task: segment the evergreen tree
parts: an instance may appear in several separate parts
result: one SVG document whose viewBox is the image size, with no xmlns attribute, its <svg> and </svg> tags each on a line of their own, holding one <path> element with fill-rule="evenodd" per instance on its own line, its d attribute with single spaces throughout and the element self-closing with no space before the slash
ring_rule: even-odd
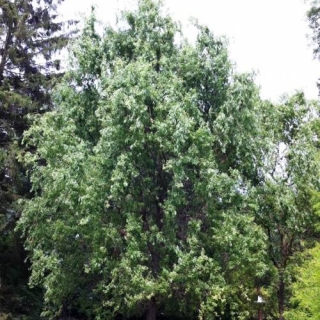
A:
<svg viewBox="0 0 320 320">
<path fill-rule="evenodd" d="M 24 255 L 21 243 L 12 231 L 20 211 L 14 202 L 21 197 L 29 196 L 30 184 L 25 174 L 25 170 L 16 160 L 17 155 L 21 150 L 21 141 L 23 132 L 28 128 L 27 114 L 42 113 L 52 107 L 51 92 L 56 78 L 59 74 L 60 64 L 56 54 L 65 47 L 72 33 L 65 28 L 74 22 L 72 21 L 65 23 L 58 21 L 57 7 L 62 1 L 50 0 L 0 0 L 0 255 L 1 303 L 15 305 L 12 289 L 19 286 L 19 280 L 25 285 L 28 274 L 27 266 L 24 266 Z M 23 291 L 22 286 L 18 291 Z"/>
</svg>

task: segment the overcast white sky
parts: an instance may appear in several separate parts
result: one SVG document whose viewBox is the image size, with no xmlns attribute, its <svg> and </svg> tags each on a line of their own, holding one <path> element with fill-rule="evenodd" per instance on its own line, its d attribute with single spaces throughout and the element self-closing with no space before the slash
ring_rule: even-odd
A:
<svg viewBox="0 0 320 320">
<path fill-rule="evenodd" d="M 254 70 L 258 73 L 256 82 L 261 86 L 262 97 L 277 101 L 282 94 L 291 93 L 297 90 L 304 90 L 308 98 L 318 98 L 318 91 L 316 85 L 317 80 L 320 76 L 320 61 L 314 60 L 307 34 L 310 33 L 305 16 L 308 7 L 303 0 L 164 0 L 165 5 L 175 19 L 181 21 L 183 25 L 187 25 L 190 17 L 195 17 L 202 23 L 208 25 L 215 35 L 226 35 L 230 43 L 229 47 L 231 59 L 236 63 L 238 71 L 245 72 Z M 129 7 L 136 1 L 130 0 L 65 0 L 61 10 L 67 17 L 76 17 L 80 12 L 89 13 L 91 4 L 96 4 L 98 8 L 97 12 L 98 18 L 104 22 L 114 23 L 116 14 L 119 8 Z M 184 35 L 191 34 L 187 27 Z"/>
</svg>

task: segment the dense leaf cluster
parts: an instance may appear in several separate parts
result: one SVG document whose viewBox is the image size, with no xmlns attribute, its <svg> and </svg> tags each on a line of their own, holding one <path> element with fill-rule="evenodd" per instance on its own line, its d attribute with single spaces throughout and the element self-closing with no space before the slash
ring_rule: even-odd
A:
<svg viewBox="0 0 320 320">
<path fill-rule="evenodd" d="M 288 285 L 292 280 L 292 269 L 298 252 L 302 251 L 306 241 L 316 235 L 317 217 L 310 202 L 311 190 L 318 188 L 317 133 L 315 126 L 318 115 L 318 103 L 306 101 L 302 93 L 284 99 L 283 103 L 275 105 L 261 99 L 251 74 L 237 74 L 229 60 L 225 42 L 215 37 L 208 28 L 197 24 L 198 37 L 194 44 L 189 43 L 173 20 L 161 12 L 161 5 L 150 0 L 140 0 L 137 11 L 124 12 L 116 28 L 107 27 L 102 36 L 96 31 L 94 14 L 87 22 L 81 37 L 72 50 L 70 71 L 65 75 L 54 94 L 55 107 L 37 119 L 25 135 L 25 141 L 30 149 L 22 158 L 28 167 L 32 179 L 34 198 L 24 202 L 24 211 L 18 225 L 24 234 L 32 265 L 31 284 L 43 286 L 45 305 L 43 316 L 51 318 L 79 314 L 89 319 L 127 319 L 131 317 L 182 319 L 249 319 L 255 317 L 257 306 L 254 302 L 257 293 L 262 294 L 266 302 L 264 308 L 270 319 L 282 319 L 288 300 Z"/>
<path fill-rule="evenodd" d="M 264 247 L 262 230 L 253 224 L 254 216 L 249 208 L 250 200 L 249 192 L 250 178 L 257 177 L 258 162 L 261 161 L 260 144 L 255 137 L 259 132 L 259 109 L 263 104 L 258 97 L 258 91 L 249 75 L 233 75 L 224 43 L 219 39 L 215 39 L 208 29 L 198 26 L 199 36 L 194 46 L 176 37 L 181 33 L 170 18 L 160 14 L 160 7 L 151 1 L 141 1 L 138 11 L 124 14 L 124 26 L 118 29 L 107 28 L 101 39 L 94 30 L 94 17 L 89 21 L 81 39 L 74 51 L 74 70 L 70 72 L 56 93 L 56 109 L 40 118 L 38 123 L 31 128 L 26 137 L 30 144 L 37 146 L 37 154 L 31 153 L 27 159 L 33 167 L 32 181 L 34 190 L 38 195 L 27 204 L 20 225 L 26 232 L 28 249 L 32 251 L 33 283 L 42 283 L 46 290 L 47 314 L 51 316 L 73 306 L 98 319 L 144 314 L 152 320 L 158 309 L 166 315 L 178 315 L 188 318 L 206 318 L 223 313 L 227 305 L 231 312 L 240 312 L 237 305 L 248 302 L 253 285 L 238 287 L 239 280 L 247 275 L 261 272 Z"/>
</svg>

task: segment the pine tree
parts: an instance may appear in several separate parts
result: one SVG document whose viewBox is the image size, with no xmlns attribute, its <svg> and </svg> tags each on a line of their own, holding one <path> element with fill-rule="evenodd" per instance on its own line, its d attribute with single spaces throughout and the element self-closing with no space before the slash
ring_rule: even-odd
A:
<svg viewBox="0 0 320 320">
<path fill-rule="evenodd" d="M 16 156 L 21 150 L 21 143 L 22 135 L 29 125 L 27 115 L 44 112 L 52 107 L 51 96 L 51 90 L 55 83 L 55 79 L 59 76 L 60 62 L 56 54 L 65 47 L 73 32 L 66 28 L 75 21 L 62 22 L 58 20 L 57 8 L 61 1 L 55 0 L 0 0 L 0 262 L 0 275 L 2 283 L 2 291 L 11 287 L 13 274 L 9 275 L 9 271 L 15 270 L 22 278 L 26 278 L 28 273 L 23 265 L 24 256 L 21 244 L 12 231 L 20 211 L 14 203 L 18 198 L 26 196 L 30 188 L 30 184 L 25 174 L 25 169 L 17 163 Z M 5 296 L 6 304 L 10 301 L 8 291 Z"/>
</svg>

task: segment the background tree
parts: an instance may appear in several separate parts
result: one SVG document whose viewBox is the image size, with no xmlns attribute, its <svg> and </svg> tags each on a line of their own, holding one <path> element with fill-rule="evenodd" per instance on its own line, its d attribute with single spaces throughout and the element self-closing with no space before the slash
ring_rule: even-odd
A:
<svg viewBox="0 0 320 320">
<path fill-rule="evenodd" d="M 318 250 L 319 245 L 318 244 L 312 249 L 307 251 L 303 257 L 306 261 L 298 268 L 296 267 L 294 271 L 298 274 L 296 283 L 291 286 L 293 292 L 293 296 L 291 300 L 291 307 L 286 314 L 289 319 L 319 319 L 319 313 L 316 294 L 319 290 L 318 285 L 319 263 Z M 311 1 L 311 9 L 306 13 L 309 21 L 309 25 L 313 33 L 312 38 L 314 46 L 314 51 L 315 57 L 319 58 L 320 38 L 320 27 L 319 23 L 320 3 L 318 0 Z M 319 186 L 315 186 L 309 190 L 309 198 L 313 199 L 308 201 L 313 204 L 313 215 L 319 216 Z M 319 120 L 313 122 L 313 129 L 314 141 L 319 151 L 319 146 L 318 139 L 320 131 Z M 319 231 L 318 221 L 314 224 L 314 228 Z M 319 171 L 313 173 L 317 179 L 319 176 Z M 319 156 L 317 155 L 315 159 L 319 164 Z M 318 236 L 314 239 L 318 242 L 319 237 Z M 314 245 L 313 241 L 310 245 Z"/>
<path fill-rule="evenodd" d="M 319 17 L 320 11 L 320 4 L 319 0 L 313 0 L 311 3 L 311 7 L 309 11 L 307 13 L 308 20 L 309 22 L 309 26 L 313 32 L 312 39 L 314 43 L 314 52 L 316 57 L 319 57 L 320 49 L 320 26 L 319 21 L 320 15 Z"/>
<path fill-rule="evenodd" d="M 273 146 L 265 156 L 265 160 L 262 183 L 256 187 L 258 208 L 256 218 L 256 222 L 263 227 L 268 238 L 268 258 L 276 272 L 273 277 L 269 277 L 271 284 L 269 297 L 276 297 L 278 308 L 277 312 L 279 319 L 284 319 L 284 312 L 289 303 L 289 287 L 294 275 L 294 268 L 297 263 L 297 254 L 303 250 L 306 242 L 314 238 L 316 234 L 316 226 L 318 217 L 312 208 L 311 199 L 312 190 L 319 188 L 318 179 L 319 166 L 317 154 L 317 141 L 314 128 L 319 108 L 317 102 L 306 101 L 302 93 L 297 93 L 296 95 L 286 98 L 284 102 L 275 109 L 276 116 L 272 125 L 268 130 L 273 137 Z M 271 275 L 273 273 L 270 266 Z"/>
<path fill-rule="evenodd" d="M 292 304 L 292 308 L 286 313 L 286 316 L 291 319 L 310 319 L 314 320 L 319 319 L 320 310 L 319 309 L 319 288 L 320 290 L 319 279 L 320 262 L 319 255 L 319 243 L 315 247 L 307 251 L 304 255 L 304 262 L 300 267 L 296 269 L 297 274 L 297 281 L 293 284 L 292 288 L 294 293 L 291 299 Z"/>
<path fill-rule="evenodd" d="M 195 46 L 182 39 L 181 32 L 171 18 L 161 14 L 161 6 L 149 0 L 141 0 L 137 11 L 124 13 L 117 29 L 107 28 L 102 39 L 95 33 L 93 16 L 89 21 L 82 37 L 74 51 L 74 68 L 66 77 L 56 93 L 56 108 L 39 119 L 26 134 L 28 144 L 36 147 L 36 153 L 29 153 L 24 157 L 32 171 L 33 190 L 37 196 L 25 203 L 24 212 L 19 224 L 24 233 L 32 264 L 32 283 L 42 285 L 45 291 L 46 308 L 44 314 L 51 317 L 71 313 L 74 308 L 94 319 L 137 316 L 152 320 L 162 313 L 169 318 L 177 316 L 187 319 L 213 319 L 218 315 L 222 318 L 249 319 L 255 275 L 263 275 L 264 236 L 261 229 L 254 221 L 253 201 L 250 197 L 251 186 L 257 177 L 259 164 L 262 160 L 260 123 L 263 119 L 263 103 L 250 75 L 235 75 L 229 62 L 225 45 L 222 40 L 215 38 L 207 28 L 198 26 L 199 34 Z"/>
<path fill-rule="evenodd" d="M 74 22 L 65 23 L 58 21 L 57 8 L 61 1 L 43 0 L 36 1 L 26 0 L 0 0 L 0 155 L 0 275 L 1 282 L 0 301 L 3 309 L 14 308 L 23 310 L 30 307 L 30 302 L 22 301 L 17 302 L 20 293 L 25 291 L 26 282 L 29 273 L 27 268 L 24 264 L 25 254 L 20 240 L 12 231 L 21 211 L 14 203 L 20 197 L 29 196 L 30 184 L 25 174 L 24 168 L 17 162 L 16 157 L 21 148 L 22 133 L 28 128 L 28 121 L 25 115 L 44 112 L 52 107 L 51 91 L 56 79 L 59 74 L 60 62 L 55 54 L 65 46 L 72 33 L 66 30 L 66 25 Z"/>
</svg>

